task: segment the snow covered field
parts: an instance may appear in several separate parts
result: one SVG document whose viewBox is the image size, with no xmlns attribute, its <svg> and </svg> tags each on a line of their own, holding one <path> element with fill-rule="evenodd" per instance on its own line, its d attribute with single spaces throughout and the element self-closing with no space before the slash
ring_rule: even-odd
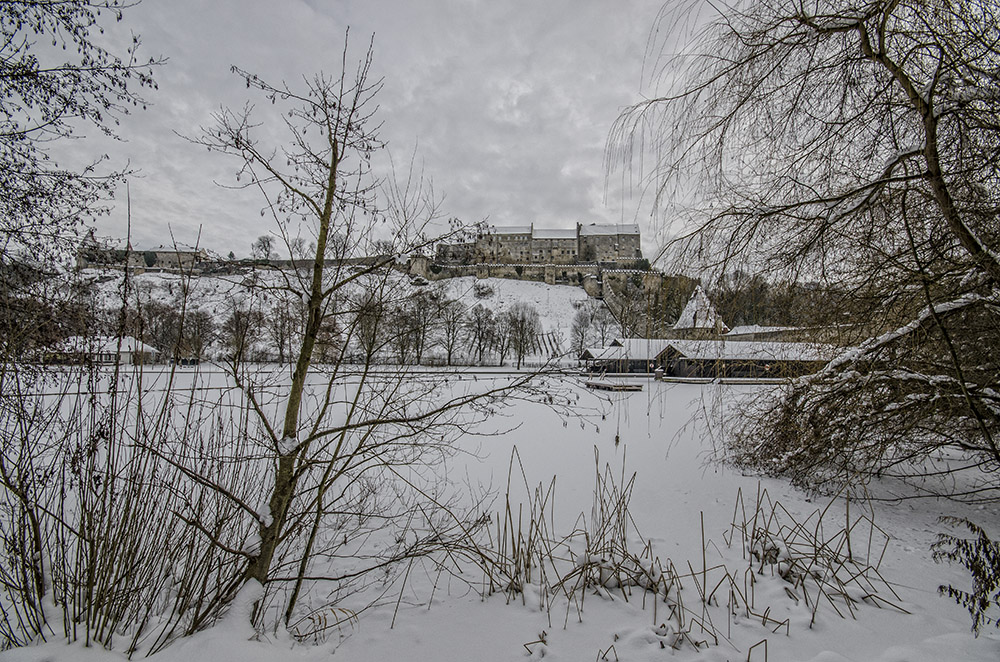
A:
<svg viewBox="0 0 1000 662">
<path fill-rule="evenodd" d="M 1000 660 L 1000 638 L 994 630 L 973 638 L 967 612 L 936 593 L 939 583 L 968 584 L 963 569 L 933 563 L 929 548 L 941 528 L 936 519 L 942 514 L 963 512 L 952 504 L 920 500 L 851 506 L 850 521 L 840 501 L 824 512 L 822 529 L 828 537 L 869 508 L 872 521 L 889 535 L 888 541 L 864 519 L 851 531 L 855 557 L 871 558 L 892 588 L 880 589 L 881 609 L 868 599 L 849 606 L 838 600 L 811 605 L 785 590 L 788 584 L 767 565 L 763 574 L 754 574 L 731 527 L 740 493 L 745 513 L 764 490 L 787 524 L 797 521 L 815 530 L 817 510 L 827 509 L 828 500 L 812 499 L 782 481 L 745 476 L 709 460 L 713 435 L 724 422 L 719 409 L 752 389 L 771 387 L 666 384 L 638 378 L 642 392 L 593 393 L 568 376 L 565 382 L 578 392 L 581 416 L 563 415 L 540 404 L 519 402 L 460 441 L 462 452 L 442 467 L 456 484 L 491 485 L 500 495 L 493 509 L 502 509 L 512 451 L 516 448 L 525 472 L 523 480 L 518 469 L 511 491 L 513 505 L 529 502 L 530 490 L 556 479 L 550 515 L 553 533 L 564 536 L 592 517 L 596 473 L 607 465 L 622 486 L 635 473 L 629 510 L 635 526 L 629 528 L 630 548 L 638 554 L 644 550 L 677 568 L 690 640 L 711 644 L 698 650 L 688 643 L 673 650 L 663 627 L 665 607 L 634 588 L 629 597 L 614 587 L 588 589 L 581 605 L 556 597 L 542 610 L 538 587 L 527 586 L 523 593 L 479 595 L 482 578 L 472 567 L 462 576 L 441 572 L 430 563 L 415 563 L 386 593 L 383 605 L 334 630 L 318 646 L 293 646 L 285 635 L 252 642 L 244 619 L 237 612 L 212 630 L 179 642 L 155 657 L 170 661 L 283 660 L 384 660 L 491 661 L 546 658 L 556 660 L 655 660 L 666 659 L 799 661 L 876 660 L 883 661 Z M 51 644 L 6 652 L 1 657 L 14 660 L 113 660 L 117 654 Z M 723 585 L 727 571 L 742 588 L 753 574 L 753 614 L 727 607 L 727 590 L 719 590 L 710 609 L 702 609 L 699 584 Z M 974 515 L 986 524 L 999 521 L 1000 509 L 992 505 Z M 342 609 L 361 608 L 367 595 L 338 605 Z M 479 375 L 475 379 L 506 379 L 503 375 Z M 695 623 L 711 621 L 711 633 Z"/>
</svg>

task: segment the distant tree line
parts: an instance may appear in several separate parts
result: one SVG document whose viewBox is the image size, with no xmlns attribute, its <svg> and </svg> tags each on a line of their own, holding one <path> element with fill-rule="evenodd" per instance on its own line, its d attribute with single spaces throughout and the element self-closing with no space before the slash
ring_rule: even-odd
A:
<svg viewBox="0 0 1000 662">
<path fill-rule="evenodd" d="M 831 302 L 842 302 L 845 294 L 827 285 L 804 282 L 775 282 L 762 275 L 737 270 L 719 278 L 714 285 L 707 289 L 707 293 L 723 320 L 731 327 L 749 325 L 776 326 L 815 326 L 841 322 L 851 322 L 852 318 L 846 313 L 841 320 L 830 320 Z"/>
<path fill-rule="evenodd" d="M 388 301 L 361 294 L 336 300 L 339 312 L 320 327 L 316 342 L 319 362 L 333 362 L 346 353 L 348 360 L 405 365 L 433 364 L 456 365 L 506 365 L 510 360 L 518 369 L 529 355 L 542 352 L 542 328 L 538 311 L 531 304 L 519 302 L 499 314 L 482 304 L 471 305 L 449 297 L 436 287 L 400 295 Z M 291 362 L 294 348 L 302 339 L 305 310 L 300 300 L 274 291 L 266 299 L 254 296 L 226 299 L 223 312 L 214 314 L 185 300 L 150 300 L 147 295 L 121 309 L 96 310 L 81 297 L 54 309 L 27 299 L 18 303 L 24 314 L 49 321 L 43 324 L 36 319 L 31 344 L 49 348 L 70 335 L 125 333 L 156 349 L 164 360 L 217 359 L 245 362 Z M 605 315 L 588 316 L 588 336 L 611 338 L 608 330 L 615 320 L 604 310 Z M 341 320 L 353 317 L 353 330 Z M 345 347 L 345 336 L 354 339 Z"/>
</svg>

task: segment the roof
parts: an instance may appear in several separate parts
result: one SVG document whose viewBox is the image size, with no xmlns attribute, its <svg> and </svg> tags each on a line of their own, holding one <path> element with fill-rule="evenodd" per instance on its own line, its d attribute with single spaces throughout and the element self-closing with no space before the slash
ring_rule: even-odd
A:
<svg viewBox="0 0 1000 662">
<path fill-rule="evenodd" d="M 207 252 L 205 248 L 187 245 L 180 243 L 169 245 L 161 245 L 154 247 L 138 246 L 131 249 L 134 253 L 143 253 L 147 252 L 162 253 L 202 253 Z"/>
<path fill-rule="evenodd" d="M 533 238 L 540 239 L 570 239 L 574 240 L 578 237 L 575 229 L 556 229 L 536 228 L 533 232 Z"/>
<path fill-rule="evenodd" d="M 803 342 L 753 341 L 721 340 L 666 340 L 668 346 L 685 358 L 696 360 L 747 360 L 770 361 L 830 361 L 838 351 L 831 345 Z"/>
<path fill-rule="evenodd" d="M 523 234 L 532 234 L 532 225 L 526 226 L 490 226 L 487 234 L 498 235 Z"/>
<path fill-rule="evenodd" d="M 774 333 L 797 330 L 802 327 L 778 326 L 764 326 L 753 324 L 734 327 L 729 330 L 726 335 L 735 336 L 735 335 L 756 334 Z"/>
<path fill-rule="evenodd" d="M 615 349 L 620 350 L 619 354 L 616 358 L 622 358 L 630 360 L 653 360 L 673 341 L 665 339 L 623 338 L 616 338 L 609 349 Z"/>
<path fill-rule="evenodd" d="M 728 328 L 720 318 L 714 306 L 702 288 L 698 284 L 673 327 L 678 330 L 695 329 L 718 329 L 723 332 L 728 331 Z"/>
<path fill-rule="evenodd" d="M 616 346 L 611 346 L 593 350 L 591 350 L 597 352 L 593 355 L 593 359 L 598 361 L 619 360 L 627 358 L 624 348 Z"/>
<path fill-rule="evenodd" d="M 580 226 L 580 236 L 613 235 L 639 235 L 640 232 L 638 224 L 591 224 Z"/>
<path fill-rule="evenodd" d="M 98 336 L 72 336 L 65 339 L 61 345 L 62 351 L 76 353 L 118 353 L 119 339 L 113 336 Z M 155 354 L 159 351 L 130 336 L 125 336 L 120 339 L 122 352 L 129 353 L 135 353 L 139 352 L 151 354 Z"/>
</svg>

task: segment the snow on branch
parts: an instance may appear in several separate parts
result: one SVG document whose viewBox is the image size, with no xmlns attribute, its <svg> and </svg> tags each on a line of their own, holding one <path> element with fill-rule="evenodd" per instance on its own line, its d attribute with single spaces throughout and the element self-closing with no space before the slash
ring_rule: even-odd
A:
<svg viewBox="0 0 1000 662">
<path fill-rule="evenodd" d="M 821 370 L 813 374 L 799 378 L 798 383 L 804 385 L 829 377 L 844 366 L 853 364 L 895 341 L 912 333 L 920 328 L 931 318 L 981 303 L 992 304 L 1000 303 L 1000 291 L 995 290 L 990 296 L 970 293 L 950 301 L 926 307 L 910 322 L 896 329 L 865 341 L 856 347 L 849 349 L 831 361 Z"/>
</svg>

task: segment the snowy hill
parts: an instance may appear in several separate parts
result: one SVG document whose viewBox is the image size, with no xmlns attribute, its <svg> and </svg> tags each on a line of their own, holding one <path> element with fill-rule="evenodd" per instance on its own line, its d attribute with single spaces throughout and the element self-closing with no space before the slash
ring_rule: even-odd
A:
<svg viewBox="0 0 1000 662">
<path fill-rule="evenodd" d="M 293 275 L 289 272 L 265 271 L 248 271 L 243 273 L 186 277 L 171 273 L 144 273 L 129 277 L 127 300 L 130 308 L 156 306 L 207 314 L 216 330 L 221 329 L 237 309 L 252 308 L 261 312 L 258 318 L 264 326 L 274 319 L 279 306 L 297 305 L 297 299 L 280 289 Z M 492 278 L 462 277 L 418 285 L 404 274 L 390 274 L 390 286 L 394 302 L 426 294 L 425 299 L 436 301 L 456 300 L 467 310 L 479 304 L 497 316 L 521 302 L 531 305 L 539 314 L 542 336 L 535 353 L 537 359 L 566 353 L 570 347 L 570 331 L 575 313 L 589 298 L 583 289 L 571 286 Z M 83 280 L 94 287 L 95 309 L 120 310 L 123 290 L 123 275 L 121 271 L 91 269 L 83 271 Z M 215 356 L 224 351 L 218 342 L 210 343 L 209 356 Z M 262 353 L 271 354 L 267 339 L 256 342 Z M 439 353 L 432 345 L 428 355 L 433 356 Z M 363 290 L 361 285 L 353 289 L 354 294 Z"/>
</svg>

